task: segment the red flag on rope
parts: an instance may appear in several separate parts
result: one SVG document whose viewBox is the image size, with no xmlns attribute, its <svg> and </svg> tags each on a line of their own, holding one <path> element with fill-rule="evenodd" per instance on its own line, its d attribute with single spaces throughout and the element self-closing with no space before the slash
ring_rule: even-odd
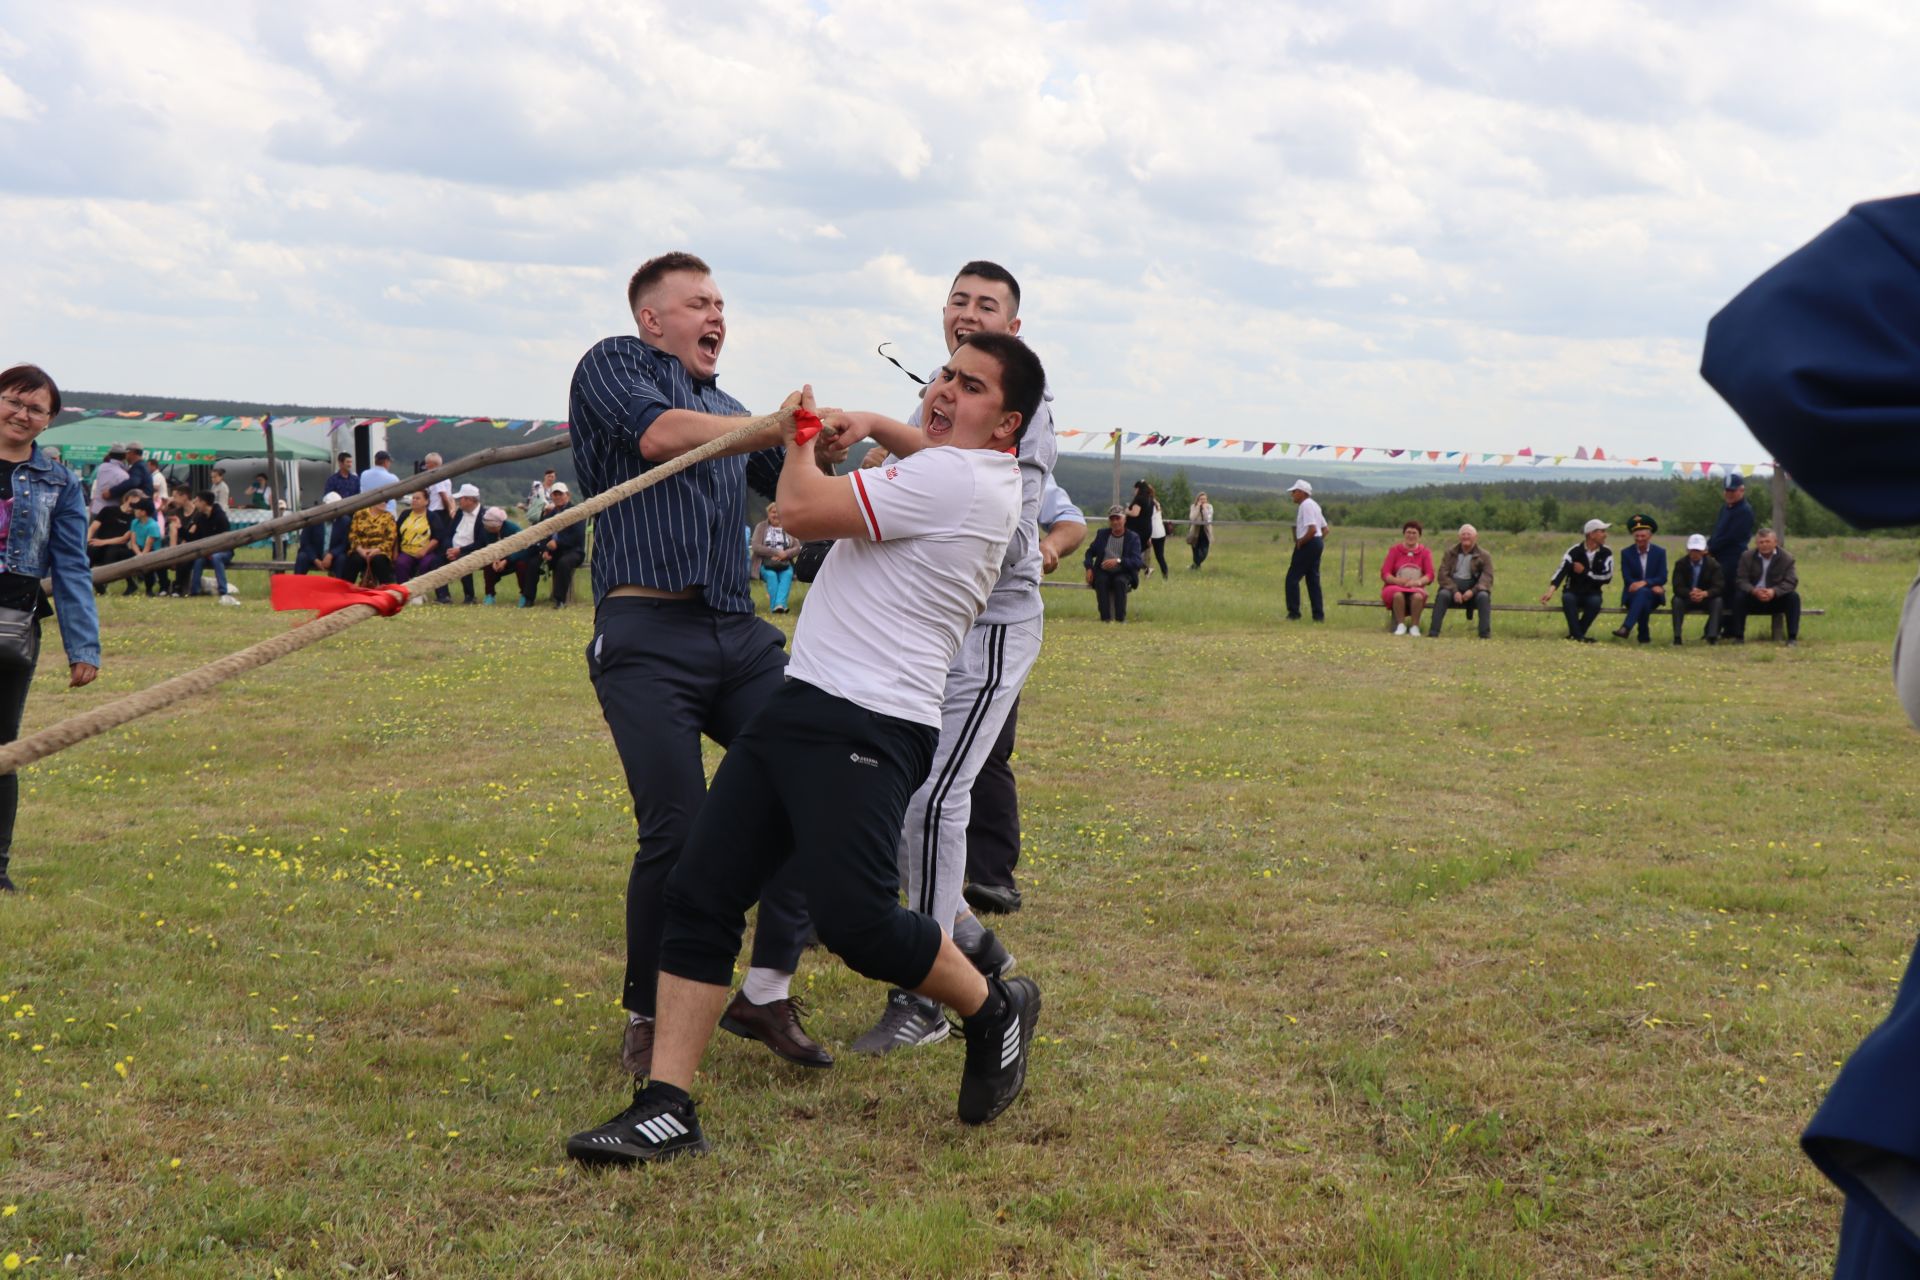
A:
<svg viewBox="0 0 1920 1280">
<path fill-rule="evenodd" d="M 821 419 L 814 413 L 804 409 L 796 408 L 794 412 L 797 428 L 795 436 L 795 445 L 806 443 L 819 433 L 823 425 Z"/>
<path fill-rule="evenodd" d="M 408 603 L 409 591 L 405 585 L 393 584 L 377 588 L 361 588 L 328 575 L 318 577 L 290 574 L 274 574 L 269 582 L 271 603 L 274 611 L 314 610 L 319 617 L 356 604 L 370 605 L 385 617 L 397 614 Z"/>
</svg>

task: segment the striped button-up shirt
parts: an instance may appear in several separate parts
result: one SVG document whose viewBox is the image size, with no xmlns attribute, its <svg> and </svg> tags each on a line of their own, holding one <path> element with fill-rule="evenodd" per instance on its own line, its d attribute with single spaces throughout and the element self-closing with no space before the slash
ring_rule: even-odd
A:
<svg viewBox="0 0 1920 1280">
<path fill-rule="evenodd" d="M 596 603 L 613 587 L 629 583 L 672 592 L 699 585 L 710 608 L 729 612 L 752 613 L 745 534 L 745 482 L 772 497 L 783 453 L 777 449 L 708 460 L 680 472 L 596 516 L 591 580 Z M 745 416 L 748 410 L 711 381 L 697 382 L 675 357 L 628 335 L 599 341 L 580 361 L 571 384 L 570 409 L 572 457 L 585 496 L 592 497 L 652 468 L 640 452 L 640 438 L 659 415 L 673 408 L 723 416 Z"/>
</svg>

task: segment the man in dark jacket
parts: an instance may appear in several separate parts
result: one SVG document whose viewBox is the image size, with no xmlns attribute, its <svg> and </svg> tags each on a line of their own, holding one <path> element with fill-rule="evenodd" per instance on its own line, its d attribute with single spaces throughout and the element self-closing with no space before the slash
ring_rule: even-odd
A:
<svg viewBox="0 0 1920 1280">
<path fill-rule="evenodd" d="M 1603 589 L 1614 577 L 1613 553 L 1605 545 L 1610 524 L 1595 518 L 1587 521 L 1583 527 L 1583 539 L 1566 552 L 1540 601 L 1543 605 L 1551 600 L 1553 589 L 1561 588 L 1563 612 L 1568 626 L 1568 639 L 1588 643 L 1596 643 L 1588 632 L 1604 606 Z"/>
<path fill-rule="evenodd" d="M 1444 618 L 1449 608 L 1458 607 L 1477 615 L 1479 638 L 1490 638 L 1491 588 L 1494 582 L 1490 554 L 1479 544 L 1476 526 L 1469 524 L 1461 526 L 1456 544 L 1443 554 L 1434 586 L 1435 590 L 1428 636 L 1435 639 L 1440 635 Z"/>
<path fill-rule="evenodd" d="M 1750 614 L 1785 614 L 1789 647 L 1796 646 L 1801 610 L 1795 561 L 1789 552 L 1779 546 L 1771 528 L 1761 528 L 1755 538 L 1755 546 L 1741 557 L 1734 587 L 1733 612 L 1735 623 L 1734 643 L 1744 643 L 1744 620 Z"/>
<path fill-rule="evenodd" d="M 1127 527 L 1127 508 L 1116 504 L 1109 508 L 1109 526 L 1095 534 L 1083 558 L 1088 583 L 1095 589 L 1101 621 L 1126 622 L 1127 599 L 1129 592 L 1137 587 L 1139 573 L 1144 563 L 1143 549 L 1138 535 Z"/>
<path fill-rule="evenodd" d="M 1665 549 L 1650 542 L 1658 523 L 1646 515 L 1637 513 L 1627 522 L 1633 543 L 1619 556 L 1620 574 L 1623 585 L 1622 604 L 1626 615 L 1621 626 L 1614 631 L 1615 636 L 1624 639 L 1637 627 L 1639 643 L 1650 642 L 1649 620 L 1651 613 L 1667 601 L 1668 567 Z"/>
<path fill-rule="evenodd" d="M 306 526 L 300 531 L 292 573 L 303 576 L 315 568 L 324 574 L 333 571 L 334 556 L 330 552 L 330 534 L 337 525 L 341 526 L 338 537 L 332 544 L 344 546 L 345 529 L 342 521 L 323 521 Z M 323 504 L 332 505 L 341 501 L 340 495 L 330 491 L 323 496 Z"/>
<path fill-rule="evenodd" d="M 1745 495 L 1745 478 L 1737 472 L 1732 472 L 1724 480 L 1724 503 L 1708 541 L 1708 552 L 1720 563 L 1724 581 L 1730 586 L 1736 579 L 1740 558 L 1746 550 L 1756 524 L 1755 514 Z M 1731 615 L 1728 619 L 1728 635 L 1733 638 L 1741 634 L 1739 621 Z"/>
<path fill-rule="evenodd" d="M 1708 539 L 1702 534 L 1693 534 L 1686 539 L 1687 554 L 1673 570 L 1669 582 L 1669 596 L 1673 626 L 1673 644 L 1682 645 L 1686 615 L 1691 614 L 1707 614 L 1705 638 L 1709 645 L 1716 644 L 1719 636 L 1725 592 L 1725 580 L 1719 562 L 1708 553 Z"/>
<path fill-rule="evenodd" d="M 570 597 L 573 574 L 584 562 L 586 529 L 583 521 L 555 531 L 542 546 L 541 557 L 552 574 L 552 602 L 555 608 L 565 607 Z M 546 491 L 547 505 L 535 523 L 551 520 L 570 507 L 570 488 L 565 482 L 552 481 Z M 536 562 L 533 585 L 528 584 L 523 577 L 522 592 L 531 602 L 537 583 L 538 567 Z"/>
</svg>

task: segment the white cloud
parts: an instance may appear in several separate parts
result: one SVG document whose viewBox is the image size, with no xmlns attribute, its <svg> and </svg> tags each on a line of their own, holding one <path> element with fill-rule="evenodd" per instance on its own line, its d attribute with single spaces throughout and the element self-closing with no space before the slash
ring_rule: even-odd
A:
<svg viewBox="0 0 1920 1280">
<path fill-rule="evenodd" d="M 0 219 L 33 320 L 9 310 L 6 355 L 41 358 L 69 385 L 110 390 L 362 402 L 433 411 L 558 416 L 578 351 L 628 324 L 621 288 L 637 260 L 669 247 L 699 250 L 718 269 L 734 323 L 723 376 L 750 403 L 766 403 L 807 377 L 838 403 L 900 407 L 910 386 L 871 349 L 887 339 L 911 367 L 940 358 L 937 311 L 952 268 L 976 255 L 1002 260 L 1026 282 L 1026 331 L 1050 365 L 1063 425 L 1274 434 L 1332 442 L 1503 450 L 1601 444 L 1614 453 L 1758 454 L 1693 372 L 1705 319 L 1747 279 L 1860 199 L 1916 185 L 1920 84 L 1906 65 L 1920 19 L 1898 2 L 1672 7 L 1609 0 L 1094 3 L 1072 12 L 1003 0 L 937 8 L 870 1 L 751 0 L 736 6 L 497 0 L 398 6 L 359 0 L 192 0 L 160 10 L 113 0 L 74 0 L 12 21 L 0 47 Z"/>
</svg>

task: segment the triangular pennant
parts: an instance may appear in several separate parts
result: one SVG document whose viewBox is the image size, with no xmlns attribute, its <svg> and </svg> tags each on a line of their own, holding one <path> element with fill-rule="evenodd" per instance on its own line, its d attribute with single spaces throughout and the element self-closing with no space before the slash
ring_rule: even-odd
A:
<svg viewBox="0 0 1920 1280">
<path fill-rule="evenodd" d="M 1242 447 L 1243 453 L 1251 451 L 1259 442 L 1255 441 L 1242 441 Z"/>
<path fill-rule="evenodd" d="M 1576 460 L 1587 461 L 1589 456 L 1584 446 L 1578 446 L 1574 456 Z"/>
<path fill-rule="evenodd" d="M 1603 461 L 1607 460 L 1603 448 L 1596 447 L 1592 455 L 1592 459 L 1596 461 Z"/>
<path fill-rule="evenodd" d="M 1439 460 L 1440 456 L 1440 452 L 1436 450 L 1430 450 L 1427 453 L 1428 462 L 1433 462 Z M 1450 453 L 1448 456 L 1451 457 Z"/>
<path fill-rule="evenodd" d="M 1272 443 L 1263 443 L 1261 449 L 1263 456 L 1272 450 L 1273 446 L 1274 447 Z"/>
<path fill-rule="evenodd" d="M 1210 449 L 1218 447 L 1221 443 L 1220 438 L 1209 438 L 1206 442 L 1206 447 Z"/>
</svg>

